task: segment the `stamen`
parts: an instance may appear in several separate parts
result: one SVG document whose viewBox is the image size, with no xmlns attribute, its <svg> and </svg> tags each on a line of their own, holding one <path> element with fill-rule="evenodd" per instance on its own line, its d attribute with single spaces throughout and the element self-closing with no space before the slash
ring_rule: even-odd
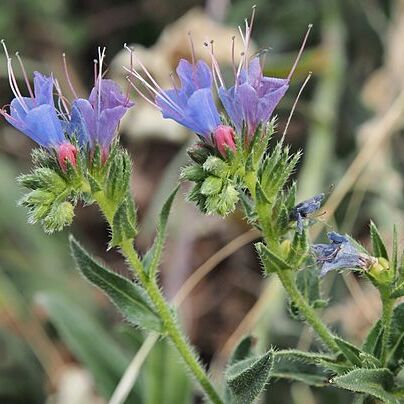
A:
<svg viewBox="0 0 404 404">
<path fill-rule="evenodd" d="M 242 67 L 243 63 L 244 56 L 244 52 L 241 52 L 240 55 L 240 59 L 239 64 L 237 70 L 235 84 L 236 89 L 238 85 L 238 79 L 241 72 Z"/>
<path fill-rule="evenodd" d="M 65 97 L 64 97 L 59 83 L 57 79 L 54 79 L 54 82 L 58 97 L 58 103 L 59 109 L 62 115 L 65 116 L 66 113 L 67 117 L 70 117 L 69 109 L 66 102 L 69 100 Z M 63 112 L 61 107 L 62 105 L 65 110 L 65 115 Z"/>
<path fill-rule="evenodd" d="M 158 108 L 156 109 L 160 109 L 156 103 L 155 103 L 151 100 L 144 94 L 143 94 L 137 86 L 131 81 L 129 76 L 126 76 L 126 78 L 130 86 L 134 88 L 134 89 L 138 94 L 140 96 L 146 101 L 152 105 L 152 106 Z"/>
<path fill-rule="evenodd" d="M 21 106 L 24 110 L 27 113 L 29 109 L 19 90 L 13 70 L 10 56 L 9 55 L 4 39 L 0 41 L 2 45 L 6 55 L 7 60 L 7 64 L 8 76 L 10 87 L 15 97 L 19 102 Z"/>
<path fill-rule="evenodd" d="M 31 97 L 34 102 L 36 103 L 36 100 L 33 92 L 24 66 L 21 58 L 18 51 L 15 54 L 19 62 L 23 75 L 25 82 Z"/>
<path fill-rule="evenodd" d="M 175 81 L 174 73 L 172 72 L 170 72 L 169 77 L 170 75 L 170 79 L 174 89 L 175 89 L 175 90 L 178 95 L 178 88 Z"/>
<path fill-rule="evenodd" d="M 68 70 L 67 66 L 66 55 L 65 53 L 62 54 L 64 69 L 65 75 L 70 89 L 75 99 L 79 98 L 72 84 Z"/>
<path fill-rule="evenodd" d="M 223 80 L 219 65 L 216 58 L 215 59 L 214 50 L 214 42 L 212 39 L 210 42 L 211 47 L 210 48 L 210 55 L 211 57 L 213 70 L 216 72 L 218 80 L 219 80 L 221 87 L 225 88 L 224 80 Z"/>
<path fill-rule="evenodd" d="M 166 95 L 164 90 L 161 88 L 153 77 L 141 61 L 135 54 L 135 52 L 124 43 L 124 48 L 128 50 L 134 56 L 136 61 L 140 66 L 152 83 L 156 88 L 150 85 L 135 69 L 129 70 L 127 67 L 123 66 L 123 68 L 144 84 L 147 88 L 151 90 L 154 94 L 159 96 L 165 100 L 169 105 L 179 113 L 183 114 L 182 108 L 181 108 L 172 100 Z"/>
<path fill-rule="evenodd" d="M 284 138 L 286 134 L 293 115 L 298 102 L 301 95 L 306 85 L 310 79 L 312 75 L 312 72 L 309 72 L 309 73 L 302 85 L 298 93 L 293 105 L 286 124 L 285 128 L 283 132 L 283 136 Z"/>
<path fill-rule="evenodd" d="M 191 52 L 192 64 L 194 67 L 196 59 L 195 54 L 195 50 L 193 41 L 192 37 L 191 32 L 188 32 L 188 36 L 190 44 Z"/>
<path fill-rule="evenodd" d="M 232 36 L 232 51 L 231 49 L 232 64 L 234 76 L 235 81 L 237 77 L 237 70 L 235 62 L 235 36 Z"/>
<path fill-rule="evenodd" d="M 123 66 L 124 69 L 140 81 L 150 92 L 154 93 L 155 96 L 159 96 L 169 105 L 178 112 L 178 113 L 183 114 L 182 108 L 177 105 L 172 99 L 167 96 L 163 90 L 160 92 L 158 91 L 139 74 L 136 70 L 130 71 L 127 67 Z"/>
<path fill-rule="evenodd" d="M 256 6 L 254 5 L 253 5 L 252 9 L 252 13 L 251 17 L 250 22 L 249 24 L 246 18 L 245 23 L 245 28 L 246 26 L 245 33 L 245 44 L 244 42 L 245 47 L 244 51 L 245 55 L 245 61 L 246 73 L 248 76 L 248 50 L 251 38 L 252 28 L 254 22 Z"/>
<path fill-rule="evenodd" d="M 98 114 L 100 114 L 101 110 L 101 93 L 102 77 L 102 73 L 103 61 L 105 57 L 105 53 L 106 49 L 104 46 L 101 52 L 101 47 L 98 47 L 99 66 L 98 83 Z"/>
<path fill-rule="evenodd" d="M 310 32 L 313 25 L 314 24 L 309 24 L 306 33 L 299 51 L 293 66 L 287 78 L 289 80 L 290 80 L 295 70 L 303 52 L 305 46 Z"/>
<path fill-rule="evenodd" d="M 96 86 L 97 78 L 98 65 L 98 61 L 95 59 L 93 60 L 94 64 L 94 86 Z"/>
</svg>

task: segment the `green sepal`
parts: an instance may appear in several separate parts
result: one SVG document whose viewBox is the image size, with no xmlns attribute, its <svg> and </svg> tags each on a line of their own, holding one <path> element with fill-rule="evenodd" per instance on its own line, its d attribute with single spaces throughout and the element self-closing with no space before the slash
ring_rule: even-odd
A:
<svg viewBox="0 0 404 404">
<path fill-rule="evenodd" d="M 132 164 L 129 156 L 127 152 L 121 149 L 116 154 L 114 159 L 111 162 L 109 170 L 107 175 L 105 179 L 105 191 L 107 198 L 116 203 L 119 203 L 124 197 L 127 193 L 129 188 L 129 181 L 131 173 L 132 168 Z"/>
<path fill-rule="evenodd" d="M 229 168 L 228 164 L 225 161 L 218 157 L 214 156 L 209 156 L 203 164 L 203 170 L 218 177 L 223 178 L 228 174 Z"/>
<path fill-rule="evenodd" d="M 284 235 L 288 230 L 289 224 L 289 212 L 286 206 L 282 204 L 279 211 L 277 215 L 276 224 L 277 231 L 280 236 Z"/>
<path fill-rule="evenodd" d="M 243 192 L 239 193 L 239 198 L 244 209 L 244 212 L 249 223 L 255 223 L 257 218 L 255 211 L 255 207 L 253 202 L 249 196 L 248 196 Z"/>
<path fill-rule="evenodd" d="M 35 169 L 32 173 L 28 174 L 20 175 L 17 179 L 19 184 L 25 187 L 33 190 L 41 188 L 48 192 L 52 192 L 53 194 L 57 195 L 66 190 L 67 184 L 64 178 L 63 178 L 56 172 L 50 168 L 46 167 L 40 167 Z"/>
<path fill-rule="evenodd" d="M 287 260 L 292 266 L 296 268 L 300 266 L 305 259 L 309 250 L 309 243 L 306 230 L 304 228 L 302 232 L 296 230 L 292 241 L 291 246 Z M 318 275 L 317 276 L 318 279 Z"/>
<path fill-rule="evenodd" d="M 278 255 L 272 251 L 262 242 L 254 243 L 257 251 L 263 266 L 264 270 L 266 274 L 273 272 L 285 270 L 292 270 L 293 268 L 285 261 Z"/>
<path fill-rule="evenodd" d="M 255 194 L 257 206 L 258 207 L 256 208 L 261 207 L 259 208 L 266 207 L 271 204 L 270 199 L 269 199 L 260 183 L 261 182 L 257 182 L 255 188 Z"/>
<path fill-rule="evenodd" d="M 270 351 L 260 356 L 251 357 L 235 363 L 226 369 L 225 375 L 226 387 L 229 397 L 229 402 L 236 404 L 252 403 L 258 396 L 264 388 L 269 379 L 273 360 L 273 356 L 272 351 Z"/>
<path fill-rule="evenodd" d="M 380 234 L 377 228 L 373 222 L 372 220 L 370 223 L 370 233 L 372 241 L 373 249 L 373 255 L 376 257 L 382 257 L 386 259 L 387 260 L 389 260 L 388 253 Z"/>
<path fill-rule="evenodd" d="M 159 222 L 157 228 L 157 234 L 154 241 L 152 246 L 149 250 L 145 255 L 143 259 L 143 265 L 146 275 L 150 277 L 154 277 L 158 269 L 161 260 L 161 256 L 165 242 L 167 226 L 168 219 L 174 199 L 179 189 L 179 184 L 171 194 L 166 201 L 163 206 L 159 216 Z"/>
<path fill-rule="evenodd" d="M 205 196 L 208 196 L 215 195 L 219 194 L 223 186 L 223 181 L 221 178 L 213 176 L 208 176 L 203 182 L 200 189 L 200 193 Z"/>
<path fill-rule="evenodd" d="M 102 290 L 111 300 L 129 323 L 147 330 L 162 332 L 163 326 L 159 317 L 155 312 L 141 287 L 121 276 L 107 269 L 92 258 L 79 243 L 75 240 L 73 236 L 70 236 L 70 247 L 78 269 L 81 273 L 88 281 Z"/>
<path fill-rule="evenodd" d="M 132 198 L 128 195 L 119 206 L 114 215 L 112 225 L 112 236 L 110 244 L 110 248 L 112 247 L 119 246 L 123 242 L 127 240 L 132 240 L 136 237 L 137 233 L 136 222 L 136 213 L 133 202 Z"/>
<path fill-rule="evenodd" d="M 189 181 L 201 181 L 205 179 L 207 175 L 207 174 L 200 165 L 198 165 L 194 164 L 183 168 L 181 174 L 181 179 L 185 179 Z"/>
<path fill-rule="evenodd" d="M 373 396 L 386 403 L 391 404 L 399 404 L 400 400 L 391 393 L 394 386 L 394 381 L 393 374 L 387 369 L 355 369 L 343 375 L 335 377 L 329 381 L 330 383 L 335 386 L 358 393 L 364 393 Z"/>
<path fill-rule="evenodd" d="M 285 204 L 289 212 L 295 207 L 296 203 L 296 198 L 297 186 L 296 181 L 293 181 L 292 185 L 290 187 L 286 192 L 285 190 Z"/>
<path fill-rule="evenodd" d="M 90 186 L 91 192 L 93 194 L 102 190 L 102 188 L 100 184 L 92 175 L 88 173 L 87 176 L 88 181 Z"/>
<path fill-rule="evenodd" d="M 50 210 L 44 218 L 42 222 L 44 231 L 48 233 L 52 233 L 55 231 L 61 231 L 64 227 L 69 225 L 72 223 L 74 216 L 74 205 L 66 200 L 61 202 L 56 202 L 52 204 L 52 208 Z"/>
</svg>

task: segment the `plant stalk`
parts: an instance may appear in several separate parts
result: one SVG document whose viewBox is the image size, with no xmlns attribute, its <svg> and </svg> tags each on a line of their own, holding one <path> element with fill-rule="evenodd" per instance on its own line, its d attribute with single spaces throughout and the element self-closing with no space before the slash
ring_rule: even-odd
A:
<svg viewBox="0 0 404 404">
<path fill-rule="evenodd" d="M 299 310 L 304 316 L 306 320 L 316 332 L 323 342 L 332 352 L 337 353 L 339 352 L 339 348 L 335 342 L 332 334 L 328 328 L 318 316 L 314 309 L 308 304 L 306 300 L 297 288 L 293 278 L 293 273 L 289 270 L 282 270 L 276 272 L 283 286 L 294 303 L 298 306 Z"/>
<path fill-rule="evenodd" d="M 215 388 L 208 377 L 205 371 L 185 337 L 179 328 L 172 311 L 171 310 L 155 280 L 150 278 L 145 274 L 143 265 L 133 245 L 132 240 L 124 240 L 120 246 L 123 254 L 126 258 L 133 269 L 141 284 L 147 293 L 154 305 L 163 323 L 166 333 L 180 354 L 182 358 L 194 376 L 200 384 L 207 397 L 215 404 L 224 404 Z M 94 197 L 110 225 L 112 224 L 113 219 L 116 209 L 109 202 L 104 193 L 102 191 L 95 193 Z"/>
<path fill-rule="evenodd" d="M 382 337 L 382 343 L 381 362 L 387 365 L 387 354 L 389 339 L 390 339 L 392 318 L 394 303 L 394 299 L 389 298 L 389 293 L 384 291 L 380 291 L 381 298 L 382 302 L 382 316 L 381 320 L 383 332 Z"/>
</svg>

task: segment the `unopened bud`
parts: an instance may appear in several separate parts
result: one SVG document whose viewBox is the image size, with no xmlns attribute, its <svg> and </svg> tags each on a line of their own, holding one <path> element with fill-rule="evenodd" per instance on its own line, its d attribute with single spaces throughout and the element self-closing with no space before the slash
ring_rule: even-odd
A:
<svg viewBox="0 0 404 404">
<path fill-rule="evenodd" d="M 76 166 L 76 160 L 77 150 L 75 146 L 70 143 L 66 142 L 60 145 L 57 152 L 57 156 L 59 164 L 63 171 L 66 171 L 66 161 L 69 161 L 72 166 Z"/>
<path fill-rule="evenodd" d="M 236 151 L 235 138 L 235 134 L 233 128 L 223 125 L 219 125 L 215 130 L 213 135 L 215 144 L 218 150 L 222 156 L 226 158 L 228 150 L 234 152 Z"/>
</svg>

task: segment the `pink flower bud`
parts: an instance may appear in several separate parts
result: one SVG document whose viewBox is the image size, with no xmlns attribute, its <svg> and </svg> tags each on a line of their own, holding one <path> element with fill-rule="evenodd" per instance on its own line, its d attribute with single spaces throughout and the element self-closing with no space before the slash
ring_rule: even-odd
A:
<svg viewBox="0 0 404 404">
<path fill-rule="evenodd" d="M 66 142 L 60 145 L 57 152 L 57 156 L 59 164 L 63 171 L 66 171 L 66 161 L 69 161 L 72 166 L 76 166 L 76 160 L 77 150 L 75 146 L 70 143 Z"/>
<path fill-rule="evenodd" d="M 236 149 L 235 140 L 235 134 L 233 128 L 223 125 L 219 125 L 215 130 L 213 135 L 216 147 L 223 157 L 227 158 L 227 148 L 234 152 Z"/>
</svg>

